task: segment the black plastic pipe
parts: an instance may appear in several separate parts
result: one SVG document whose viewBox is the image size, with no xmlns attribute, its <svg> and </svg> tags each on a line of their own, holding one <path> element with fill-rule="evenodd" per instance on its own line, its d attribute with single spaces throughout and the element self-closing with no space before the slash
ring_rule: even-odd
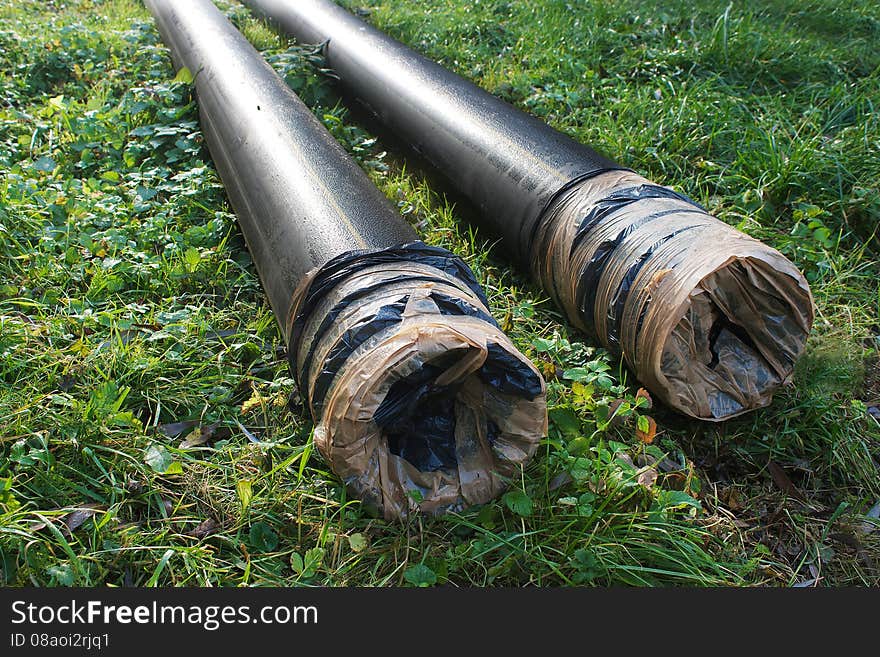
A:
<svg viewBox="0 0 880 657">
<path fill-rule="evenodd" d="M 210 0 L 145 0 L 178 68 L 186 66 L 193 76 L 203 133 L 288 346 L 291 369 L 316 423 L 314 440 L 333 468 L 356 495 L 391 518 L 416 510 L 439 512 L 491 499 L 532 455 L 547 426 L 543 379 L 490 318 L 485 296 L 465 263 L 449 251 L 417 242 L 415 232 L 307 108 Z"/>
<path fill-rule="evenodd" d="M 805 278 L 782 254 L 715 219 L 686 196 L 657 185 L 491 95 L 384 34 L 327 0 L 242 0 L 245 4 L 305 44 L 322 44 L 327 63 L 351 94 L 450 180 L 451 184 L 481 210 L 484 220 L 499 236 L 508 255 L 529 269 L 574 324 L 614 352 L 622 354 L 646 386 L 679 411 L 703 419 L 722 420 L 768 404 L 776 387 L 788 381 L 813 323 L 812 299 Z"/>
</svg>

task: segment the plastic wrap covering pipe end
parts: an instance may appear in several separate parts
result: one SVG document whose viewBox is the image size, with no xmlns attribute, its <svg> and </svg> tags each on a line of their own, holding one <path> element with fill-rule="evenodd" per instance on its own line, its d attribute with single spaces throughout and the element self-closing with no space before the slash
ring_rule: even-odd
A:
<svg viewBox="0 0 880 657">
<path fill-rule="evenodd" d="M 314 439 L 320 451 L 355 496 L 390 520 L 417 510 L 433 514 L 486 502 L 497 496 L 534 453 L 547 428 L 545 385 L 539 373 L 505 336 L 489 314 L 486 300 L 471 271 L 460 258 L 442 249 L 417 242 L 382 250 L 347 252 L 312 272 L 297 289 L 288 323 L 290 365 L 316 425 Z"/>
<path fill-rule="evenodd" d="M 796 361 L 802 353 L 813 322 L 813 302 L 807 282 L 794 265 L 779 252 L 743 234 L 710 215 L 690 199 L 626 170 L 603 170 L 574 181 L 554 196 L 544 211 L 536 231 L 538 245 L 532 265 L 535 274 L 566 313 L 570 321 L 615 353 L 622 354 L 639 379 L 670 406 L 688 415 L 705 420 L 723 420 L 769 404 L 775 390 L 790 379 Z"/>
</svg>

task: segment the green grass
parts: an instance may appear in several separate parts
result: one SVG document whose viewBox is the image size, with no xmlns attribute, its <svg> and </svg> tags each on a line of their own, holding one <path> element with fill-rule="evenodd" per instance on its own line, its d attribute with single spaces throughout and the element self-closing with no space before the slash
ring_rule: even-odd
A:
<svg viewBox="0 0 880 657">
<path fill-rule="evenodd" d="M 201 137 L 191 90 L 175 76 L 147 12 L 133 0 L 0 1 L 0 522 L 0 582 L 10 585 L 561 585 L 790 585 L 818 579 L 818 585 L 880 584 L 880 534 L 865 514 L 880 500 L 880 425 L 867 411 L 880 401 L 878 250 L 880 150 L 880 11 L 869 1 L 732 3 L 455 0 L 347 2 L 370 8 L 369 20 L 479 84 L 650 177 L 691 194 L 719 217 L 787 253 L 810 279 L 818 308 L 816 327 L 792 387 L 780 392 L 770 408 L 722 425 L 699 423 L 637 401 L 638 384 L 621 365 L 570 329 L 540 290 L 507 263 L 493 236 L 467 226 L 474 212 L 402 148 L 345 107 L 333 86 L 315 72 L 320 59 L 286 41 L 230 2 L 227 11 L 428 241 L 457 251 L 474 268 L 508 334 L 548 375 L 551 434 L 519 482 L 521 492 L 461 514 L 391 523 L 369 517 L 347 494 L 310 443 L 311 423 L 299 404 L 283 356 L 281 338 Z M 649 413 L 658 421 L 658 438 L 646 447 L 635 437 L 639 417 Z"/>
</svg>

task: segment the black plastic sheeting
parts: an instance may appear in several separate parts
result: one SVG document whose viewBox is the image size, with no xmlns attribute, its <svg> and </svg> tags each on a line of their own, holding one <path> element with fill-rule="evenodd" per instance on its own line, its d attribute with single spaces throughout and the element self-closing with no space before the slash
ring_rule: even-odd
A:
<svg viewBox="0 0 880 657">
<path fill-rule="evenodd" d="M 443 286 L 453 279 L 460 284 L 457 294 L 446 294 L 434 288 L 428 295 L 443 317 L 473 317 L 497 328 L 499 324 L 483 309 L 488 303 L 470 268 L 458 257 L 442 248 L 414 242 L 380 251 L 354 251 L 338 256 L 321 267 L 305 291 L 292 324 L 289 359 L 301 390 L 307 391 L 313 416 L 321 417 L 325 400 L 345 362 L 371 338 L 400 324 L 411 295 L 392 295 L 393 301 L 380 306 L 374 314 L 361 318 L 338 337 L 321 363 L 314 363 L 316 349 L 329 329 L 336 326 L 344 312 L 367 296 L 381 293 L 382 289 L 402 282 Z M 393 384 L 372 419 L 387 433 L 390 450 L 425 472 L 456 467 L 454 405 L 458 388 L 436 385 L 435 380 L 459 358 L 460 354 L 452 353 L 445 360 L 433 361 Z M 542 395 L 543 385 L 538 373 L 519 356 L 494 343 L 489 343 L 487 360 L 476 373 L 482 382 L 504 394 L 534 399 Z M 367 285 L 360 285 L 337 298 L 329 311 L 318 322 L 312 317 L 330 291 L 355 274 L 372 266 L 417 263 L 438 272 L 435 276 L 420 274 L 387 277 Z M 311 371 L 318 371 L 314 385 L 310 387 L 308 377 Z M 310 334 L 303 334 L 306 324 L 317 326 Z M 304 359 L 298 354 L 304 346 L 307 351 Z"/>
<path fill-rule="evenodd" d="M 534 452 L 547 429 L 545 390 L 541 375 L 504 334 L 488 312 L 486 299 L 465 262 L 442 249 L 415 242 L 379 250 L 351 251 L 312 271 L 295 292 L 290 317 L 290 366 L 316 423 L 314 441 L 333 469 L 365 506 L 381 509 L 386 517 L 402 516 L 416 508 L 432 514 L 484 502 L 498 495 Z"/>
<path fill-rule="evenodd" d="M 683 194 L 655 185 L 631 171 L 613 170 L 582 177 L 559 192 L 544 210 L 536 237 L 534 271 L 555 302 L 564 309 L 569 320 L 612 351 L 622 355 L 648 389 L 677 409 L 702 419 L 723 419 L 768 404 L 775 389 L 787 380 L 808 336 L 813 311 L 808 287 L 799 271 L 780 253 L 717 220 Z"/>
<path fill-rule="evenodd" d="M 580 274 L 577 284 L 576 303 L 588 333 L 596 336 L 594 310 L 597 290 L 607 264 L 626 237 L 646 224 L 674 214 L 679 215 L 690 211 L 686 208 L 678 207 L 645 214 L 636 222 L 629 224 L 611 240 L 603 241 Z M 590 237 L 591 231 L 601 223 L 634 203 L 650 199 L 674 199 L 692 205 L 694 213 L 705 214 L 705 208 L 683 194 L 659 185 L 640 185 L 616 190 L 593 205 L 580 221 L 569 249 L 569 257 L 573 256 L 579 247 Z M 666 241 L 689 229 L 689 227 L 673 231 L 639 255 L 631 265 L 617 288 L 612 305 L 608 307 L 608 314 L 598 321 L 607 321 L 608 346 L 612 351 L 620 353 L 619 344 L 620 318 L 632 284 L 644 264 L 655 250 Z M 573 189 L 568 185 L 565 191 Z M 574 182 L 583 181 L 583 177 Z"/>
<path fill-rule="evenodd" d="M 465 284 L 483 305 L 489 305 L 485 295 L 469 267 L 457 256 L 445 249 L 428 245 L 418 241 L 394 246 L 377 251 L 351 250 L 328 261 L 320 267 L 320 271 L 303 295 L 302 308 L 294 319 L 289 332 L 291 342 L 299 344 L 304 323 L 319 300 L 325 297 L 328 292 L 353 273 L 372 265 L 407 262 L 418 262 L 439 270 Z M 316 333 L 322 333 L 330 323 L 334 322 L 340 311 L 356 298 L 352 297 L 325 317 L 325 322 Z M 361 287 L 355 294 L 364 295 L 373 290 Z"/>
<path fill-rule="evenodd" d="M 655 199 L 659 198 L 676 199 L 692 204 L 698 212 L 705 213 L 705 209 L 684 195 L 670 189 L 656 185 L 641 185 L 639 186 L 617 190 L 595 203 L 592 209 L 583 218 L 578 226 L 570 251 L 571 255 L 589 234 L 592 229 L 612 214 L 635 202 L 646 199 Z"/>
<path fill-rule="evenodd" d="M 442 363 L 428 365 L 393 384 L 374 417 L 375 422 L 385 430 L 391 452 L 405 459 L 423 471 L 435 471 L 441 469 L 451 469 L 457 465 L 457 457 L 455 453 L 455 420 L 454 407 L 457 390 L 450 386 L 437 386 L 434 381 L 445 369 Z"/>
</svg>

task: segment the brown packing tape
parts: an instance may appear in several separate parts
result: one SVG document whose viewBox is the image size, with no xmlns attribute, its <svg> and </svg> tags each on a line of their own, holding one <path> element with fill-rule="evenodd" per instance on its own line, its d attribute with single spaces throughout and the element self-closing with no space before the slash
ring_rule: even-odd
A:
<svg viewBox="0 0 880 657">
<path fill-rule="evenodd" d="M 353 494 L 391 519 L 416 511 L 439 513 L 489 501 L 498 495 L 535 452 L 548 427 L 543 379 L 499 328 L 475 316 L 442 314 L 429 295 L 436 290 L 455 296 L 488 313 L 484 306 L 463 283 L 435 268 L 419 263 L 371 265 L 352 274 L 328 293 L 311 312 L 295 359 L 301 369 L 305 353 L 314 347 L 307 381 L 300 381 L 302 393 L 310 403 L 315 381 L 329 352 L 348 328 L 371 316 L 382 306 L 409 297 L 400 322 L 384 328 L 356 348 L 335 374 L 316 422 L 314 443 Z M 447 364 L 434 383 L 455 386 L 455 468 L 424 472 L 390 450 L 386 435 L 373 419 L 394 383 L 440 359 Z M 523 363 L 541 380 L 541 393 L 533 399 L 503 393 L 484 383 L 476 374 L 486 361 L 490 344 L 496 344 Z M 342 312 L 323 336 L 313 336 L 322 317 L 351 291 L 394 278 L 402 272 L 415 276 L 429 276 L 440 281 L 408 280 L 382 285 Z M 313 274 L 298 290 L 294 300 L 293 318 L 313 278 Z M 491 421 L 497 426 L 497 434 L 490 440 L 487 424 Z M 455 359 L 442 358 L 457 353 L 461 355 Z"/>
<path fill-rule="evenodd" d="M 562 307 L 570 321 L 581 330 L 590 332 L 575 304 L 576 289 L 580 276 L 576 274 L 583 270 L 585 253 L 582 249 L 570 257 L 571 246 L 575 238 L 580 221 L 603 198 L 613 190 L 637 185 L 645 179 L 630 171 L 612 171 L 607 173 L 582 180 L 572 192 L 560 195 L 545 212 L 538 230 L 532 265 L 534 275 L 543 285 L 555 302 Z"/>
<path fill-rule="evenodd" d="M 584 180 L 561 193 L 547 209 L 538 230 L 533 270 L 575 326 L 594 335 L 602 345 L 622 354 L 643 384 L 673 408 L 700 419 L 723 420 L 769 404 L 776 388 L 790 380 L 795 363 L 803 351 L 813 320 L 813 303 L 808 284 L 797 268 L 778 251 L 732 228 L 682 198 L 642 198 L 609 212 L 573 246 L 582 220 L 611 195 L 653 183 L 629 171 L 609 171 Z M 578 305 L 578 291 L 597 252 L 607 254 L 596 279 L 594 302 L 585 313 Z"/>
</svg>

